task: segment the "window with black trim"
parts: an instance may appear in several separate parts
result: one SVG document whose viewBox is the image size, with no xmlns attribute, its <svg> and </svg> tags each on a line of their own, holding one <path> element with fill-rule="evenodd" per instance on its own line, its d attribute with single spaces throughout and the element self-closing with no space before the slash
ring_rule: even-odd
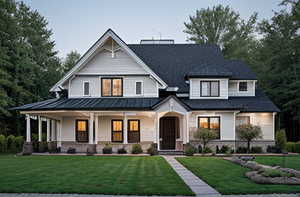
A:
<svg viewBox="0 0 300 197">
<path fill-rule="evenodd" d="M 88 142 L 88 120 L 76 120 L 75 126 L 76 134 L 76 141 L 79 142 Z"/>
<path fill-rule="evenodd" d="M 128 142 L 131 143 L 136 143 L 140 142 L 140 120 L 128 120 Z"/>
<path fill-rule="evenodd" d="M 200 91 L 201 97 L 219 97 L 220 88 L 219 85 L 219 81 L 201 81 L 200 84 Z"/>
<path fill-rule="evenodd" d="M 247 82 L 239 82 L 239 91 L 247 91 Z"/>
<path fill-rule="evenodd" d="M 198 128 L 206 128 L 212 130 L 212 132 L 215 132 L 217 136 L 216 139 L 220 139 L 220 117 L 210 116 L 208 117 L 198 117 Z"/>
<path fill-rule="evenodd" d="M 101 78 L 101 89 L 102 97 L 122 97 L 123 95 L 123 83 L 122 78 Z"/>
<path fill-rule="evenodd" d="M 112 142 L 123 142 L 123 120 L 112 120 L 111 124 L 112 132 Z"/>
<path fill-rule="evenodd" d="M 142 95 L 142 82 L 140 81 L 136 81 L 135 90 L 136 88 L 135 93 L 136 91 L 136 95 Z"/>
<path fill-rule="evenodd" d="M 90 83 L 85 81 L 83 85 L 83 88 L 84 96 L 89 96 L 90 94 Z"/>
</svg>

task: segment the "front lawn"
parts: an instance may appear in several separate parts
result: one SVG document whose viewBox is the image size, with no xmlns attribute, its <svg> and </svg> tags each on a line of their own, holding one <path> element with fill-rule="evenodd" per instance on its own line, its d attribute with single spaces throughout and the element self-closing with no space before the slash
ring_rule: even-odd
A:
<svg viewBox="0 0 300 197">
<path fill-rule="evenodd" d="M 18 157 L 11 155 L 0 155 L 0 193 L 12 192 L 17 193 L 77 193 L 100 194 L 156 195 L 193 195 L 192 191 L 190 190 L 175 172 L 162 157 L 149 157 L 103 156 L 30 156 Z"/>
<path fill-rule="evenodd" d="M 300 186 L 282 185 L 265 185 L 257 184 L 248 179 L 245 175 L 245 173 L 250 170 L 248 169 L 232 163 L 221 158 L 205 157 L 187 157 L 183 158 L 176 158 L 177 160 L 194 173 L 194 174 L 202 179 L 221 193 L 224 194 L 261 194 L 284 193 L 293 193 L 300 192 Z"/>
<path fill-rule="evenodd" d="M 284 167 L 285 164 L 285 167 L 294 169 L 299 170 L 300 170 L 300 156 L 285 156 L 287 157 L 281 156 L 259 156 L 257 157 L 256 157 L 255 161 L 261 164 L 269 165 L 271 166 L 275 166 L 275 165 Z"/>
</svg>

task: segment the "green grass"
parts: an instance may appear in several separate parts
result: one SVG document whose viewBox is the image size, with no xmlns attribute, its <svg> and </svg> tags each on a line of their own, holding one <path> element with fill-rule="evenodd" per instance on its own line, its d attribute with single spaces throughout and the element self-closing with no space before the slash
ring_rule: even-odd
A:
<svg viewBox="0 0 300 197">
<path fill-rule="evenodd" d="M 294 169 L 299 170 L 300 170 L 300 156 L 285 156 L 287 157 L 279 156 L 258 156 L 260 157 L 256 157 L 255 161 L 261 164 L 273 166 L 284 166 L 285 163 L 285 168 L 286 167 Z M 285 162 L 284 161 L 285 159 Z"/>
<path fill-rule="evenodd" d="M 162 157 L 137 157 L 115 156 L 105 156 L 101 157 L 93 156 L 30 156 L 18 157 L 11 155 L 0 155 L 0 193 L 10 192 L 23 193 L 76 193 L 99 194 L 157 195 L 194 195 L 192 192 Z"/>
<path fill-rule="evenodd" d="M 177 158 L 177 160 L 185 166 L 194 173 L 194 174 L 202 179 L 221 193 L 224 194 L 261 194 L 284 193 L 293 193 L 300 192 L 300 186 L 282 185 L 267 185 L 257 184 L 248 179 L 244 174 L 250 170 L 248 169 L 232 163 L 221 158 L 205 157 L 187 157 L 185 158 Z"/>
</svg>

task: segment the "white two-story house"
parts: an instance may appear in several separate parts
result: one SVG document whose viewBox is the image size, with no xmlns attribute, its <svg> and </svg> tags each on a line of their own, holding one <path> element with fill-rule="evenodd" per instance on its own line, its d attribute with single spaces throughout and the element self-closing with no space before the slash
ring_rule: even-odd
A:
<svg viewBox="0 0 300 197">
<path fill-rule="evenodd" d="M 236 136 L 236 125 L 248 123 L 261 126 L 263 138 L 254 142 L 255 146 L 265 146 L 274 144 L 275 115 L 279 110 L 266 96 L 257 85 L 257 79 L 255 75 L 243 62 L 226 60 L 217 46 L 211 45 L 187 44 L 176 44 L 171 40 L 144 40 L 139 44 L 127 44 L 109 28 L 100 38 L 80 59 L 68 73 L 49 90 L 58 94 L 57 98 L 16 107 L 27 118 L 26 139 L 28 145 L 31 141 L 31 133 L 30 118 L 37 117 L 39 125 L 39 141 L 42 141 L 42 121 L 47 121 L 47 142 L 55 142 L 63 153 L 70 147 L 76 148 L 77 152 L 86 152 L 87 147 L 92 147 L 100 154 L 104 145 L 109 143 L 115 152 L 118 148 L 125 147 L 130 151 L 132 144 L 140 143 L 145 151 L 153 143 L 157 145 L 158 150 L 183 150 L 185 144 L 189 143 L 198 144 L 197 140 L 193 138 L 193 132 L 202 127 L 218 130 L 218 137 L 211 142 L 211 146 L 226 144 L 234 149 L 244 144 Z M 60 93 L 67 91 L 67 95 Z"/>
</svg>

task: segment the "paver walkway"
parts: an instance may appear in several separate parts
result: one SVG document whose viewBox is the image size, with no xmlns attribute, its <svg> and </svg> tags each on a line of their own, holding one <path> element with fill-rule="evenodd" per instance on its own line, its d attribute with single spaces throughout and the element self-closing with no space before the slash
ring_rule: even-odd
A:
<svg viewBox="0 0 300 197">
<path fill-rule="evenodd" d="M 191 189 L 197 196 L 215 196 L 213 197 L 221 196 L 221 194 L 212 187 L 203 181 L 198 177 L 196 176 L 181 164 L 173 157 L 175 156 L 163 156 L 166 160 L 172 167 L 176 172 Z"/>
</svg>

